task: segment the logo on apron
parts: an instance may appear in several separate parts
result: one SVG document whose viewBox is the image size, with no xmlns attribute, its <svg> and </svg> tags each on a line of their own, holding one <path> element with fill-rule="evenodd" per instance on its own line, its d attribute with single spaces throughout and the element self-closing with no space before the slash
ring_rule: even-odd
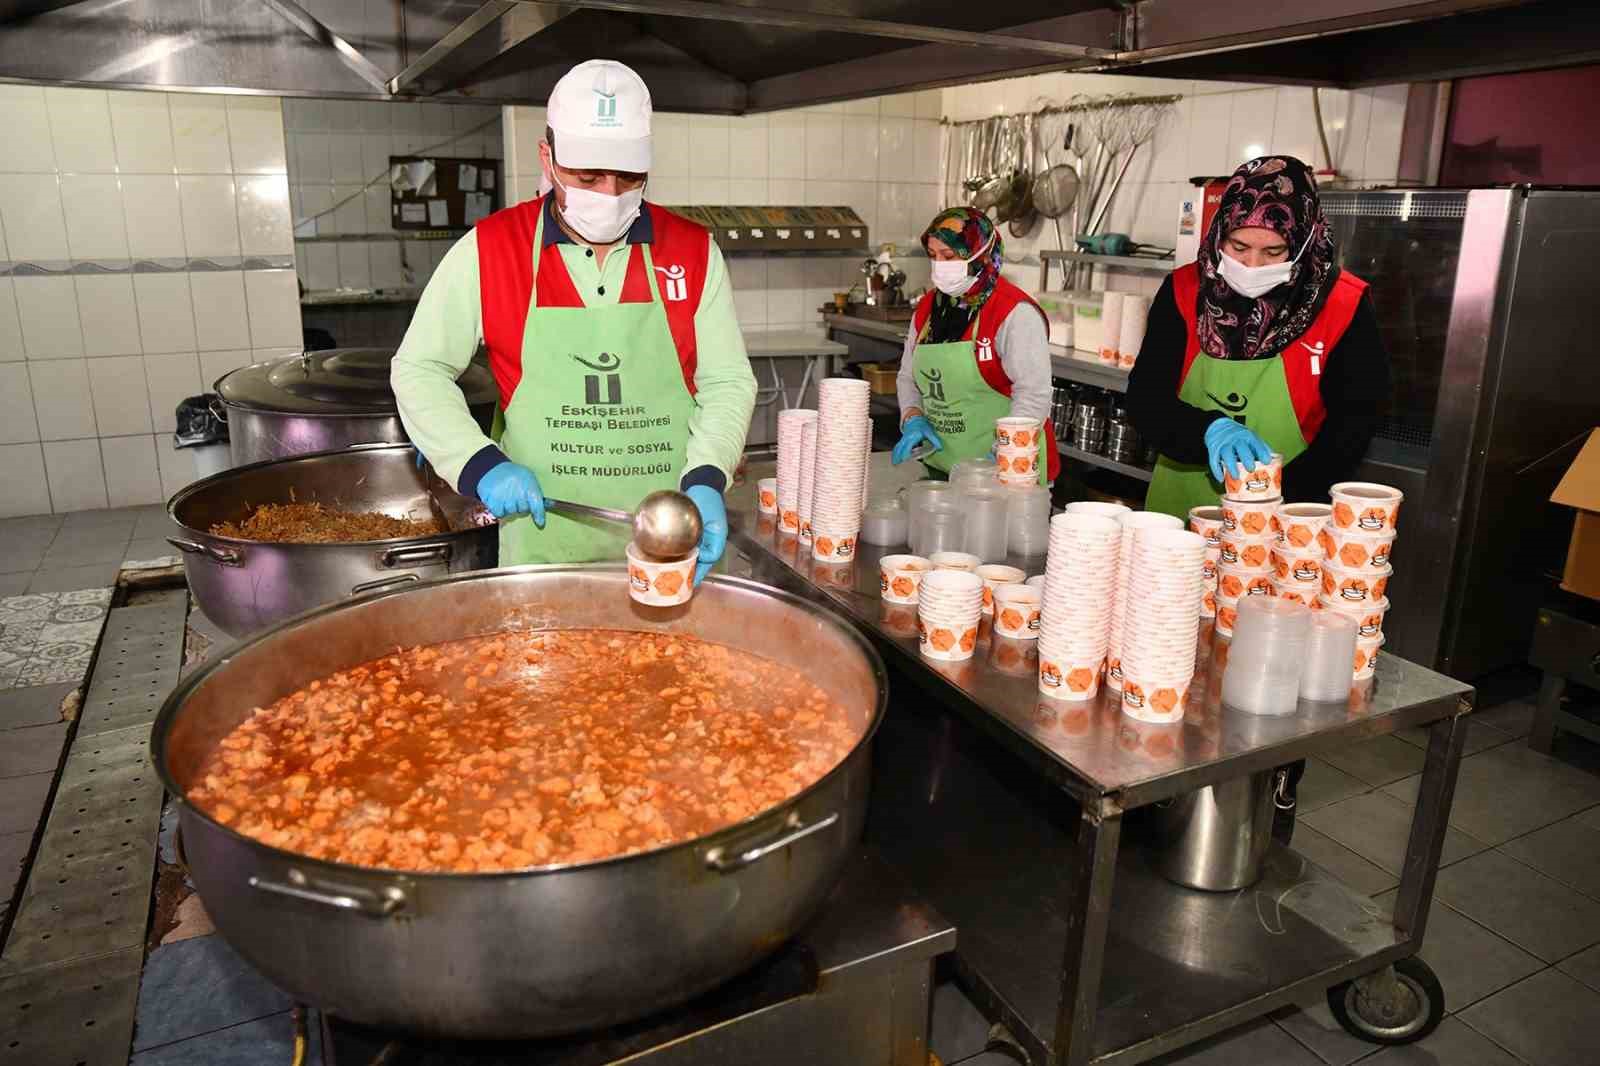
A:
<svg viewBox="0 0 1600 1066">
<path fill-rule="evenodd" d="M 976 357 L 978 362 L 989 362 L 993 360 L 994 356 L 991 338 L 981 338 L 977 344 L 977 355 Z"/>
<path fill-rule="evenodd" d="M 1224 412 L 1238 421 L 1242 424 L 1246 422 L 1244 412 L 1248 405 L 1250 399 L 1235 392 L 1230 392 L 1225 399 L 1217 397 L 1214 393 L 1207 391 L 1206 396 Z"/>
<path fill-rule="evenodd" d="M 666 274 L 666 282 L 664 293 L 666 299 L 675 302 L 681 302 L 687 298 L 686 274 L 685 268 L 680 265 L 674 264 L 665 267 L 655 266 L 656 271 Z"/>
<path fill-rule="evenodd" d="M 938 369 L 921 371 L 928 384 L 925 394 L 929 399 L 941 402 L 945 402 L 945 394 L 942 382 L 942 372 Z"/>
<path fill-rule="evenodd" d="M 601 352 L 594 363 L 576 355 L 571 356 L 574 360 L 597 373 L 584 375 L 585 403 L 589 405 L 622 405 L 621 379 L 619 374 L 621 359 L 612 353 Z M 602 383 L 606 388 L 602 399 Z"/>
</svg>

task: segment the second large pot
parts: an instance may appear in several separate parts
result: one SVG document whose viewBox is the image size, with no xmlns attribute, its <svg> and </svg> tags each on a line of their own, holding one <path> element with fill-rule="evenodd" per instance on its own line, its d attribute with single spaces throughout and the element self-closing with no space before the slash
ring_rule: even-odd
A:
<svg viewBox="0 0 1600 1066">
<path fill-rule="evenodd" d="M 711 577 L 686 606 L 646 609 L 630 602 L 622 569 L 526 567 L 461 576 L 320 610 L 262 634 L 182 681 L 154 723 L 154 764 L 176 802 L 191 875 L 220 933 L 241 955 L 294 998 L 355 1021 L 437 1035 L 474 1038 L 532 1038 L 619 1024 L 684 1001 L 753 965 L 796 933 L 824 900 L 861 836 L 870 779 L 870 742 L 885 708 L 886 684 L 882 661 L 859 633 L 837 616 L 779 590 L 733 578 Z M 495 874 L 408 874 L 313 860 L 242 836 L 183 801 L 206 753 L 252 710 L 319 678 L 400 647 L 514 628 L 556 626 L 679 632 L 734 646 L 803 670 L 849 711 L 862 733 L 857 744 L 833 770 L 791 800 L 716 833 L 657 850 L 600 862 Z"/>
</svg>

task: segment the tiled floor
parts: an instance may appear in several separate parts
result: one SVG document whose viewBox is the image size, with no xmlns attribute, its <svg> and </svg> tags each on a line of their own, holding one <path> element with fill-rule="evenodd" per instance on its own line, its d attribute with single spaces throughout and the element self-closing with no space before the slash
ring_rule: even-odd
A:
<svg viewBox="0 0 1600 1066">
<path fill-rule="evenodd" d="M 144 560 L 173 555 L 174 549 L 163 539 L 174 529 L 161 504 L 142 507 L 100 510 L 0 520 L 0 597 L 29 592 L 54 592 L 113 585 L 123 560 Z"/>
</svg>

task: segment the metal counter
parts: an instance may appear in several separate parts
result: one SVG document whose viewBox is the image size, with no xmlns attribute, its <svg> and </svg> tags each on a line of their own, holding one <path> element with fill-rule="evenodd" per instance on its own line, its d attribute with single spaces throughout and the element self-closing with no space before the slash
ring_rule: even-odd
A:
<svg viewBox="0 0 1600 1066">
<path fill-rule="evenodd" d="M 1140 1063 L 1417 952 L 1424 931 L 1473 694 L 1470 687 L 1394 656 L 1381 656 L 1376 676 L 1343 704 L 1303 704 L 1294 716 L 1266 718 L 1231 711 L 1219 702 L 1228 641 L 1219 637 L 1181 725 L 1153 727 L 1123 717 L 1115 701 L 1073 703 L 1040 697 L 1036 686 L 1036 652 L 1026 644 L 982 637 L 973 660 L 953 665 L 923 660 L 915 638 L 915 609 L 885 604 L 879 599 L 877 560 L 895 550 L 865 545 L 849 566 L 813 565 L 806 550 L 756 513 L 746 490 L 729 494 L 736 530 L 732 545 L 754 577 L 817 599 L 851 617 L 878 646 L 896 675 L 893 704 L 878 738 L 868 838 L 959 929 L 956 975 L 990 1017 L 1002 1023 L 1035 1063 Z M 1137 808 L 1370 736 L 1428 724 L 1428 751 L 1393 916 L 1289 849 L 1273 846 L 1262 882 L 1241 892 L 1214 894 L 1179 888 L 1155 874 L 1139 848 L 1121 849 L 1125 814 L 1138 837 Z M 871 476 L 875 495 L 917 478 L 920 469 L 889 468 L 886 455 L 876 455 Z M 1043 572 L 1043 558 L 1009 560 L 1032 573 Z M 771 471 L 750 470 L 748 484 Z"/>
</svg>

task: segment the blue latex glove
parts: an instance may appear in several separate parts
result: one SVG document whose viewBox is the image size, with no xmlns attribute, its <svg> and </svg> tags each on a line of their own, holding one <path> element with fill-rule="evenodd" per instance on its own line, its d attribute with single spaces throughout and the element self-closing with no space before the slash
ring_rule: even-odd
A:
<svg viewBox="0 0 1600 1066">
<path fill-rule="evenodd" d="M 697 587 L 714 565 L 724 555 L 729 529 L 723 495 L 709 485 L 697 484 L 686 489 L 685 493 L 694 503 L 701 517 L 703 530 L 700 542 L 694 583 Z"/>
<path fill-rule="evenodd" d="M 1226 417 L 1219 417 L 1209 425 L 1204 434 L 1204 442 L 1208 450 L 1208 461 L 1213 477 L 1219 482 L 1223 480 L 1227 470 L 1237 470 L 1244 474 L 1255 468 L 1256 462 L 1268 463 L 1272 454 L 1271 448 L 1256 434 L 1237 421 Z"/>
<path fill-rule="evenodd" d="M 902 437 L 892 451 L 892 463 L 898 465 L 910 458 L 913 450 L 924 442 L 930 443 L 934 452 L 942 450 L 943 446 L 942 441 L 934 430 L 930 422 L 923 415 L 916 415 L 909 419 L 902 428 Z"/>
<path fill-rule="evenodd" d="M 480 478 L 477 488 L 479 498 L 497 519 L 519 514 L 530 514 L 537 528 L 544 529 L 546 518 L 545 501 L 536 475 L 527 468 L 509 461 L 504 461 L 493 467 Z"/>
</svg>

